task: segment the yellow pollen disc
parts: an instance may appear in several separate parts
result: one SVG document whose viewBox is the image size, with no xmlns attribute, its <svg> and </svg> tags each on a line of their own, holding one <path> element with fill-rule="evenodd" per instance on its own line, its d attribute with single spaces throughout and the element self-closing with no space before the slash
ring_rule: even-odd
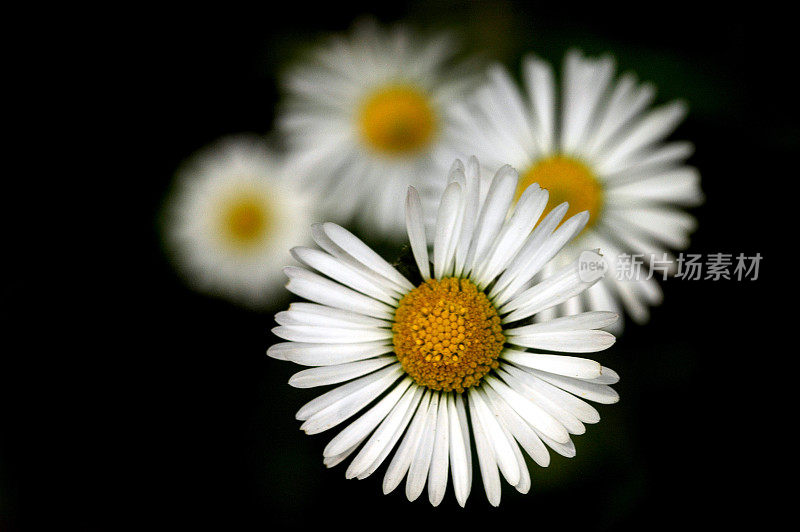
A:
<svg viewBox="0 0 800 532">
<path fill-rule="evenodd" d="M 404 296 L 399 303 L 392 328 L 395 352 L 405 371 L 420 385 L 436 390 L 463 392 L 468 387 L 477 385 L 488 372 L 499 365 L 497 359 L 505 342 L 498 314 L 486 295 L 467 279 L 446 278 L 441 280 L 428 280 Z"/>
<path fill-rule="evenodd" d="M 603 204 L 603 191 L 600 184 L 588 166 L 576 159 L 561 155 L 556 155 L 538 162 L 521 176 L 516 195 L 517 200 L 529 185 L 536 183 L 549 191 L 549 200 L 543 216 L 547 214 L 555 207 L 565 201 L 569 203 L 569 208 L 563 220 L 587 209 L 591 215 L 585 228 L 590 227 L 597 219 Z"/>
<path fill-rule="evenodd" d="M 269 229 L 270 219 L 269 213 L 262 198 L 256 195 L 248 193 L 241 193 L 229 199 L 223 204 L 221 212 L 221 226 L 225 239 L 234 245 L 242 247 L 251 246 L 261 241 Z"/>
<path fill-rule="evenodd" d="M 427 146 L 431 141 L 436 129 L 436 115 L 426 94 L 412 86 L 400 85 L 391 85 L 377 90 L 367 98 L 360 111 L 359 120 L 360 129 L 365 142 L 375 151 L 394 156 L 407 154 L 418 151 Z"/>
</svg>

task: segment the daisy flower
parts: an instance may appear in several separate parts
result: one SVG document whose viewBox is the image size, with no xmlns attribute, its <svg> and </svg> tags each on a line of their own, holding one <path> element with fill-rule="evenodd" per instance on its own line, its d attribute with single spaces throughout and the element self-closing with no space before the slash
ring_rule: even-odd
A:
<svg viewBox="0 0 800 532">
<path fill-rule="evenodd" d="M 526 93 L 522 94 L 503 67 L 491 67 L 487 83 L 475 93 L 474 98 L 454 111 L 459 146 L 474 154 L 491 170 L 507 163 L 520 170 L 521 177 L 516 197 L 534 181 L 549 191 L 554 203 L 569 202 L 568 215 L 587 210 L 590 216 L 584 230 L 543 273 L 550 273 L 585 249 L 602 249 L 614 273 L 579 296 L 541 315 L 572 314 L 584 309 L 620 311 L 619 301 L 637 323 L 649 320 L 648 306 L 661 303 L 662 293 L 657 281 L 644 275 L 632 280 L 619 280 L 625 255 L 643 254 L 646 261 L 651 257 L 676 265 L 667 248 L 684 249 L 689 245 L 689 233 L 695 229 L 695 219 L 679 208 L 697 205 L 703 201 L 698 170 L 683 163 L 693 150 L 691 143 L 663 141 L 687 114 L 683 102 L 675 102 L 650 110 L 655 93 L 653 85 L 639 83 L 631 73 L 615 79 L 615 64 L 609 56 L 591 60 L 572 50 L 565 57 L 560 100 L 551 66 L 532 56 L 523 61 L 523 77 Z"/>
<path fill-rule="evenodd" d="M 332 223 L 314 225 L 312 236 L 321 249 L 293 248 L 294 257 L 309 268 L 287 267 L 288 290 L 312 302 L 295 303 L 276 315 L 275 335 L 287 341 L 268 348 L 269 356 L 311 367 L 293 375 L 289 384 L 302 388 L 339 384 L 302 407 L 296 415 L 308 435 L 332 429 L 359 413 L 324 449 L 324 462 L 329 468 L 353 456 L 346 470 L 346 478 L 366 478 L 388 461 L 383 483 L 384 494 L 393 491 L 405 477 L 405 494 L 414 501 L 426 486 L 431 504 L 441 503 L 451 475 L 456 499 L 463 506 L 469 496 L 473 477 L 472 446 L 476 447 L 479 471 L 488 500 L 495 506 L 501 501 L 501 476 L 522 493 L 529 491 L 530 479 L 523 451 L 542 467 L 550 464 L 548 447 L 565 456 L 575 456 L 571 435 L 584 434 L 585 424 L 600 421 L 598 411 L 587 402 L 615 403 L 619 396 L 609 385 L 618 381 L 616 373 L 591 360 L 556 353 L 584 353 L 607 349 L 615 337 L 602 329 L 618 318 L 612 312 L 589 312 L 533 325 L 529 317 L 567 300 L 592 285 L 574 262 L 531 287 L 528 281 L 587 223 L 588 213 L 577 214 L 558 227 L 568 208 L 565 204 L 553 210 L 537 225 L 548 201 L 548 193 L 537 185 L 528 186 L 508 217 L 519 177 L 509 165 L 499 169 L 485 198 L 481 200 L 478 162 L 472 158 L 466 168 L 457 160 L 449 175 L 438 211 L 432 255 L 427 245 L 419 195 L 412 186 L 407 190 L 405 219 L 418 280 L 414 283 L 345 229 Z M 597 253 L 587 252 L 591 260 L 600 261 Z"/>
<path fill-rule="evenodd" d="M 270 293 L 283 283 L 282 269 L 291 258 L 287 250 L 290 245 L 308 238 L 306 228 L 310 223 L 312 197 L 300 190 L 287 178 L 277 157 L 266 148 L 260 138 L 243 136 L 223 139 L 192 157 L 178 172 L 174 189 L 167 203 L 164 229 L 165 243 L 177 267 L 192 286 L 201 291 L 223 296 L 254 308 L 270 304 Z"/>
<path fill-rule="evenodd" d="M 448 143 L 450 123 L 446 107 L 474 83 L 465 68 L 452 65 L 456 49 L 448 34 L 429 38 L 418 35 L 403 27 L 382 28 L 369 19 L 355 26 L 349 36 L 336 36 L 310 53 L 308 59 L 287 72 L 283 84 L 287 98 L 277 122 L 287 141 L 291 164 L 297 177 L 306 185 L 321 190 L 325 208 L 333 220 L 343 223 L 355 218 L 371 230 L 389 237 L 402 237 L 404 230 L 403 199 L 407 185 L 414 185 L 420 192 L 422 201 L 435 210 L 435 201 L 441 192 L 442 181 L 427 182 L 419 176 L 435 175 L 434 154 Z"/>
</svg>

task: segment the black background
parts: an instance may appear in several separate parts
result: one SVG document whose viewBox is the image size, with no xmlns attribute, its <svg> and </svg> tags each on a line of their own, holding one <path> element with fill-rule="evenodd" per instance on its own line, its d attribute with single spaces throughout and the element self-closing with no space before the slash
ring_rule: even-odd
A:
<svg viewBox="0 0 800 532">
<path fill-rule="evenodd" d="M 652 14 L 602 6 L 591 8 L 485 2 L 471 4 L 396 2 L 377 9 L 371 4 L 290 5 L 252 10 L 227 5 L 176 13 L 118 13 L 85 42 L 95 75 L 85 79 L 85 113 L 103 115 L 92 164 L 90 150 L 81 151 L 90 191 L 75 199 L 75 216 L 90 223 L 73 235 L 80 275 L 60 279 L 69 286 L 70 299 L 38 306 L 40 330 L 55 321 L 71 330 L 58 351 L 29 356 L 36 367 L 32 382 L 5 404 L 12 427 L 3 433 L 0 531 L 45 529 L 45 522 L 80 530 L 121 530 L 147 528 L 258 530 L 277 525 L 454 528 L 501 526 L 610 529 L 684 525 L 715 526 L 766 515 L 761 504 L 783 467 L 785 444 L 772 416 L 782 416 L 776 378 L 790 354 L 773 346 L 778 308 L 777 275 L 793 268 L 773 245 L 774 234 L 791 240 L 794 191 L 798 137 L 796 93 L 789 74 L 796 66 L 784 13 L 701 12 L 692 4 L 667 4 Z M 382 468 L 366 481 L 344 480 L 344 466 L 325 470 L 320 453 L 330 435 L 309 437 L 300 432 L 293 413 L 318 391 L 292 389 L 285 383 L 298 367 L 266 358 L 273 312 L 255 313 L 190 291 L 183 285 L 160 248 L 157 217 L 176 166 L 197 149 L 227 133 L 270 131 L 277 96 L 276 73 L 301 43 L 323 31 L 345 31 L 361 13 L 372 13 L 385 22 L 410 18 L 425 26 L 448 26 L 474 36 L 467 43 L 517 70 L 522 52 L 531 49 L 559 65 L 565 49 L 574 44 L 591 53 L 613 52 L 623 69 L 631 68 L 660 88 L 658 103 L 682 96 L 690 103 L 690 114 L 672 138 L 692 140 L 697 148 L 689 162 L 701 170 L 707 202 L 693 211 L 700 222 L 690 252 L 764 255 L 758 282 L 667 281 L 665 301 L 646 326 L 629 325 L 615 346 L 596 357 L 622 375 L 619 404 L 599 407 L 603 420 L 575 439 L 578 455 L 570 461 L 556 456 L 547 470 L 531 466 L 532 491 L 524 497 L 505 484 L 500 509 L 488 506 L 477 473 L 467 509 L 459 510 L 450 489 L 440 508 L 431 508 L 424 493 L 414 504 L 406 501 L 401 488 L 389 496 L 381 495 Z M 114 213 L 98 221 L 91 206 L 100 203 Z"/>
</svg>

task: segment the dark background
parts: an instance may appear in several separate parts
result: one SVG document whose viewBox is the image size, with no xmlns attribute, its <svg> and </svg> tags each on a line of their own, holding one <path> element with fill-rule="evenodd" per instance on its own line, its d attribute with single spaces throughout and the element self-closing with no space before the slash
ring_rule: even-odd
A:
<svg viewBox="0 0 800 532">
<path fill-rule="evenodd" d="M 789 72 L 797 67 L 786 12 L 705 12 L 692 3 L 666 4 L 648 13 L 603 5 L 591 8 L 517 2 L 400 2 L 378 8 L 365 2 L 245 9 L 226 4 L 182 13 L 119 12 L 87 39 L 95 76 L 70 81 L 86 87 L 85 113 L 103 117 L 97 158 L 113 166 L 83 165 L 95 189 L 75 199 L 75 217 L 96 217 L 81 201 L 110 207 L 114 214 L 73 234 L 80 275 L 60 279 L 71 295 L 40 306 L 34 317 L 42 323 L 57 322 L 70 330 L 58 351 L 27 355 L 36 371 L 3 403 L 10 422 L 3 432 L 0 468 L 0 531 L 53 529 L 120 530 L 147 528 L 258 530 L 281 525 L 380 527 L 387 524 L 435 529 L 517 525 L 551 529 L 631 529 L 656 526 L 720 526 L 772 515 L 762 504 L 784 470 L 784 453 L 791 449 L 772 419 L 784 416 L 776 387 L 790 348 L 775 349 L 777 300 L 790 297 L 789 288 L 777 289 L 777 271 L 788 271 L 772 240 L 790 237 L 798 140 L 796 91 Z M 304 436 L 293 413 L 319 391 L 293 389 L 285 383 L 298 366 L 266 358 L 273 312 L 256 313 L 192 292 L 183 285 L 161 250 L 156 219 L 177 164 L 196 150 L 227 133 L 270 131 L 277 94 L 276 73 L 306 42 L 322 32 L 346 30 L 361 13 L 372 13 L 385 22 L 409 18 L 424 27 L 448 27 L 463 33 L 468 47 L 505 63 L 517 74 L 521 55 L 530 49 L 559 65 L 568 46 L 615 54 L 621 69 L 630 69 L 659 87 L 658 103 L 684 97 L 691 113 L 672 138 L 691 140 L 697 148 L 689 162 L 700 169 L 708 202 L 693 211 L 700 223 L 689 252 L 763 254 L 759 281 L 667 281 L 665 301 L 645 327 L 630 323 L 615 346 L 595 357 L 621 374 L 619 404 L 599 407 L 603 420 L 576 438 L 577 456 L 569 460 L 554 454 L 550 468 L 531 467 L 532 489 L 524 497 L 505 484 L 500 509 L 488 506 L 477 472 L 466 510 L 458 509 L 450 487 L 440 508 L 430 508 L 425 492 L 416 503 L 406 502 L 402 486 L 388 497 L 380 493 L 384 467 L 366 481 L 345 480 L 346 465 L 324 469 L 321 452 L 331 435 Z"/>
</svg>

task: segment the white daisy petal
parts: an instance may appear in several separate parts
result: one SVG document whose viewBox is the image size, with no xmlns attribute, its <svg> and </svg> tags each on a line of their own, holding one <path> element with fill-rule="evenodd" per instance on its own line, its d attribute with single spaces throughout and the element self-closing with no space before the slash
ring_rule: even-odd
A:
<svg viewBox="0 0 800 532">
<path fill-rule="evenodd" d="M 470 489 L 469 477 L 471 473 L 468 456 L 470 452 L 469 440 L 464 438 L 464 431 L 461 426 L 460 417 L 456 405 L 456 401 L 453 394 L 447 394 L 446 401 L 448 411 L 447 415 L 449 423 L 448 431 L 449 455 L 454 490 L 456 498 L 461 507 L 464 507 L 469 494 Z"/>
<path fill-rule="evenodd" d="M 415 287 L 384 259 L 351 233 L 337 224 L 331 223 L 323 223 L 322 230 L 330 240 L 365 266 L 378 273 L 401 288 L 409 291 Z"/>
<path fill-rule="evenodd" d="M 380 356 L 372 359 L 328 366 L 317 367 L 301 371 L 293 375 L 289 381 L 290 385 L 297 388 L 309 388 L 340 383 L 365 375 L 392 363 L 396 360 L 394 356 Z"/>
<path fill-rule="evenodd" d="M 609 368 L 602 367 L 600 376 L 591 380 L 598 384 L 604 384 L 608 385 L 617 383 L 620 378 L 618 374 L 613 370 Z"/>
<path fill-rule="evenodd" d="M 437 416 L 437 420 L 433 450 L 428 478 L 428 489 L 429 501 L 434 507 L 439 505 L 443 499 L 447 488 L 449 461 L 449 431 L 450 423 L 449 419 L 448 398 L 450 394 L 443 394 L 440 398 Z M 458 434 L 459 440 L 462 436 Z"/>
<path fill-rule="evenodd" d="M 390 330 L 381 328 L 369 329 L 347 329 L 332 327 L 294 325 L 276 327 L 271 330 L 276 336 L 289 341 L 313 343 L 358 343 L 382 340 L 389 340 L 394 336 Z"/>
<path fill-rule="evenodd" d="M 627 131 L 624 139 L 609 149 L 602 157 L 598 157 L 598 172 L 602 174 L 614 172 L 629 157 L 637 151 L 653 143 L 661 140 L 674 129 L 687 113 L 686 105 L 682 102 L 673 102 L 661 108 L 651 112 Z"/>
<path fill-rule="evenodd" d="M 389 322 L 353 312 L 312 303 L 296 302 L 289 305 L 289 310 L 277 313 L 274 320 L 281 325 L 316 325 L 326 327 L 359 328 L 366 328 L 387 327 L 391 325 Z"/>
<path fill-rule="evenodd" d="M 499 473 L 494 456 L 494 452 L 482 426 L 479 416 L 473 416 L 471 420 L 481 476 L 488 501 L 494 506 L 499 506 L 501 498 L 501 489 Z M 470 407 L 472 410 L 472 400 L 470 395 Z"/>
<path fill-rule="evenodd" d="M 557 453 L 565 457 L 570 458 L 574 457 L 576 454 L 576 450 L 574 444 L 571 439 L 563 443 L 552 440 L 543 434 L 539 433 L 539 436 L 543 442 Z"/>
<path fill-rule="evenodd" d="M 425 424 L 432 395 L 431 390 L 426 390 L 416 411 L 407 432 L 387 469 L 383 483 L 383 493 L 388 494 L 396 488 L 406 474 L 419 446 Z"/>
<path fill-rule="evenodd" d="M 548 199 L 548 194 L 537 186 L 530 186 L 523 194 L 519 200 L 512 216 L 503 227 L 486 257 L 478 266 L 477 270 L 473 275 L 479 287 L 483 289 L 502 272 L 517 254 L 525 241 L 529 236 L 545 207 Z"/>
<path fill-rule="evenodd" d="M 505 359 L 516 364 L 533 369 L 538 369 L 552 373 L 583 379 L 591 379 L 599 377 L 601 373 L 601 365 L 597 362 L 587 359 L 568 356 L 527 352 L 506 348 L 501 355 Z"/>
<path fill-rule="evenodd" d="M 467 459 L 467 491 L 466 496 L 468 496 L 471 491 L 472 481 L 472 454 L 470 451 L 469 423 L 466 412 L 465 401 L 462 394 L 457 394 L 455 398 L 456 408 L 458 415 L 459 424 L 462 431 Z"/>
<path fill-rule="evenodd" d="M 475 227 L 472 243 L 467 256 L 467 264 L 471 264 L 470 271 L 483 259 L 500 230 L 508 212 L 517 184 L 518 174 L 511 166 L 504 166 L 497 171 Z"/>
<path fill-rule="evenodd" d="M 497 420 L 486 405 L 484 400 L 477 388 L 472 388 L 469 393 L 471 412 L 480 419 L 481 426 L 483 427 L 484 433 L 492 448 L 495 460 L 502 474 L 511 485 L 516 485 L 519 481 L 520 475 L 515 457 L 510 443 L 505 436 Z"/>
<path fill-rule="evenodd" d="M 531 385 L 533 380 L 527 373 L 511 365 L 507 365 L 499 373 L 502 379 L 510 386 L 517 390 L 524 391 L 526 397 L 534 402 L 541 408 L 560 423 L 569 433 L 579 435 L 585 433 L 585 428 L 578 418 L 571 413 L 556 402 L 551 400 L 548 395 L 544 394 L 535 386 Z"/>
<path fill-rule="evenodd" d="M 319 250 L 301 247 L 296 247 L 291 250 L 293 256 L 300 262 L 314 269 L 332 279 L 359 292 L 390 305 L 396 304 L 398 298 L 396 294 L 363 276 L 357 271 L 350 268 L 329 254 Z"/>
<path fill-rule="evenodd" d="M 550 462 L 550 457 L 548 452 L 542 441 L 533 428 L 511 408 L 501 396 L 489 385 L 485 390 L 487 395 L 488 401 L 497 415 L 501 418 L 504 424 L 519 443 L 537 464 L 543 467 L 547 467 Z"/>
<path fill-rule="evenodd" d="M 363 398 L 371 393 L 378 394 L 390 386 L 402 373 L 398 363 L 389 367 L 336 388 L 318 397 L 304 405 L 296 414 L 297 419 L 306 421 L 300 428 L 308 433 L 312 433 L 320 432 L 334 426 L 359 410 L 356 406 L 365 404 Z M 315 421 L 309 425 L 305 424 L 311 420 Z"/>
<path fill-rule="evenodd" d="M 457 233 L 453 230 L 462 207 L 463 193 L 461 186 L 456 182 L 451 182 L 445 190 L 439 207 L 434 242 L 434 277 L 440 280 L 451 267 L 455 256 L 450 252 L 455 250 L 451 241 L 456 238 Z"/>
<path fill-rule="evenodd" d="M 640 204 L 644 202 L 651 203 L 666 203 L 687 206 L 695 206 L 701 204 L 704 198 L 700 188 L 700 176 L 697 169 L 689 167 L 682 167 L 668 170 L 658 174 L 636 181 L 609 187 L 606 193 L 605 200 L 610 204 L 623 206 Z"/>
<path fill-rule="evenodd" d="M 419 443 L 410 465 L 406 485 L 406 495 L 409 501 L 413 501 L 417 499 L 424 488 L 432 458 L 435 440 L 440 393 L 433 393 L 426 416 Z"/>
<path fill-rule="evenodd" d="M 575 331 L 589 329 L 599 329 L 607 327 L 613 324 L 620 317 L 613 312 L 603 311 L 590 311 L 575 315 L 562 317 L 551 320 L 547 322 L 508 329 L 503 333 L 508 336 L 524 335 L 538 333 Z"/>
<path fill-rule="evenodd" d="M 349 310 L 369 316 L 385 319 L 391 319 L 393 315 L 392 307 L 306 270 L 295 267 L 287 267 L 283 270 L 290 279 L 287 285 L 287 289 L 297 295 L 318 303 L 345 310 Z"/>
<path fill-rule="evenodd" d="M 505 322 L 512 322 L 530 316 L 539 311 L 559 304 L 582 292 L 597 281 L 585 282 L 579 277 L 578 260 L 557 271 L 554 275 L 519 294 L 498 309 L 502 313 L 511 312 L 503 318 Z M 595 253 L 594 260 L 598 261 L 602 260 L 600 255 Z"/>
<path fill-rule="evenodd" d="M 328 468 L 334 467 L 340 463 L 348 458 L 360 445 L 361 441 L 360 441 L 347 450 L 337 455 L 328 457 L 329 456 L 324 457 L 323 460 L 324 465 Z"/>
<path fill-rule="evenodd" d="M 592 406 L 568 392 L 561 389 L 539 378 L 532 373 L 529 368 L 522 367 L 516 374 L 524 380 L 528 386 L 537 390 L 551 401 L 563 408 L 582 422 L 587 423 L 595 423 L 599 422 L 600 418 L 599 412 Z M 592 379 L 591 382 L 597 383 L 596 379 Z"/>
<path fill-rule="evenodd" d="M 424 391 L 423 388 L 412 384 L 405 392 L 401 399 L 381 423 L 358 454 L 351 463 L 346 472 L 346 478 L 365 478 L 375 470 L 384 460 L 401 436 L 403 431 L 410 421 Z"/>
<path fill-rule="evenodd" d="M 508 339 L 510 344 L 537 349 L 577 353 L 595 352 L 606 349 L 615 343 L 615 337 L 606 331 L 592 330 L 582 330 L 579 331 L 548 332 L 516 335 Z"/>
<path fill-rule="evenodd" d="M 414 187 L 409 187 L 406 199 L 406 223 L 410 244 L 415 260 L 423 279 L 426 280 L 430 279 L 430 265 L 428 252 L 427 239 L 425 232 L 422 207 L 419 194 Z"/>
<path fill-rule="evenodd" d="M 338 344 L 323 344 L 292 342 L 286 342 L 275 344 L 269 348 L 267 354 L 273 358 L 290 361 L 307 366 L 328 366 L 368 359 L 393 351 L 392 345 L 384 341 Z"/>
<path fill-rule="evenodd" d="M 549 236 L 545 238 L 543 243 L 533 252 L 528 253 L 528 243 L 520 253 L 520 259 L 515 259 L 516 264 L 509 268 L 509 279 L 508 284 L 503 292 L 499 293 L 495 299 L 495 303 L 499 305 L 518 294 L 521 287 L 528 283 L 535 274 L 562 249 L 564 245 L 582 230 L 589 218 L 588 213 L 584 212 L 571 217 Z M 538 239 L 538 235 L 532 234 L 529 240 L 530 243 Z M 533 248 L 534 244 L 529 247 Z"/>
<path fill-rule="evenodd" d="M 606 404 L 612 404 L 619 401 L 619 394 L 607 385 L 599 384 L 548 373 L 537 370 L 531 370 L 532 373 L 543 380 L 550 383 L 579 397 L 595 402 Z"/>
<path fill-rule="evenodd" d="M 393 388 L 391 392 L 384 397 L 374 406 L 332 439 L 323 451 L 323 456 L 335 456 L 359 442 L 364 440 L 397 404 L 401 397 L 413 381 L 407 376 L 401 383 Z"/>
<path fill-rule="evenodd" d="M 556 441 L 565 442 L 569 439 L 569 435 L 562 425 L 554 418 L 537 405 L 525 398 L 506 384 L 493 376 L 487 376 L 486 381 L 498 394 L 518 415 L 539 432 L 547 436 Z"/>
</svg>

